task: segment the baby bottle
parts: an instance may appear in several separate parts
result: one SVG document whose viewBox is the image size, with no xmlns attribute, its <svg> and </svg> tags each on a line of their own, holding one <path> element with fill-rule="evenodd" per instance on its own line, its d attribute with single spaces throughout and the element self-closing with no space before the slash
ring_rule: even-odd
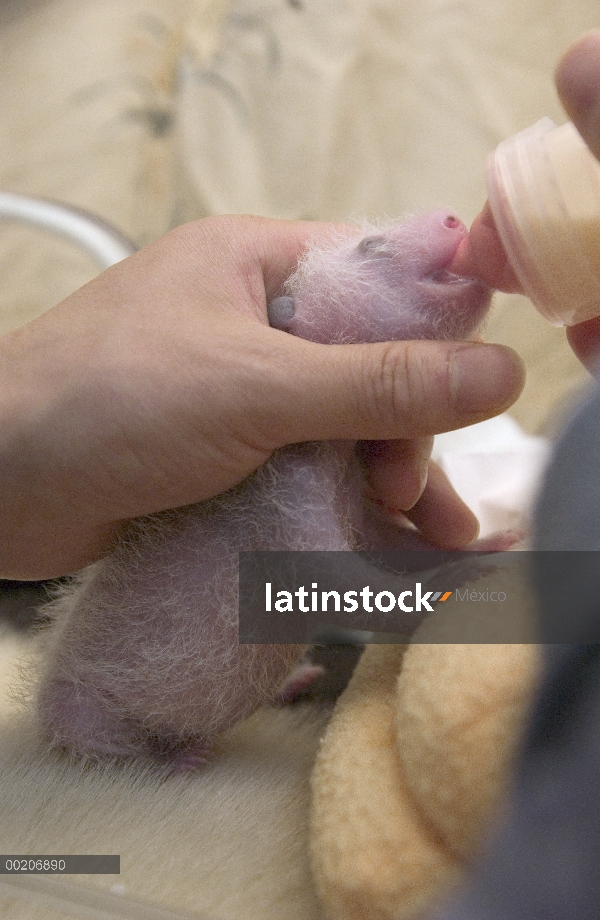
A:
<svg viewBox="0 0 600 920">
<path fill-rule="evenodd" d="M 600 315 L 600 166 L 571 122 L 557 127 L 550 118 L 544 119 L 501 143 L 489 157 L 486 166 L 486 181 L 490 205 L 496 227 L 509 261 L 524 291 L 543 315 L 554 325 L 572 325 Z"/>
</svg>

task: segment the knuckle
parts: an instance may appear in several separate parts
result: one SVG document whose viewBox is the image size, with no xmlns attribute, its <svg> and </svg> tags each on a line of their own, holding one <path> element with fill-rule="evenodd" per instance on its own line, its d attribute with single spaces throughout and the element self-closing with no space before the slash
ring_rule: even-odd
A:
<svg viewBox="0 0 600 920">
<path fill-rule="evenodd" d="M 382 416 L 381 421 L 385 418 L 401 430 L 404 437 L 412 437 L 430 433 L 434 430 L 435 418 L 445 410 L 444 394 L 446 393 L 447 359 L 439 354 L 432 355 L 424 343 L 390 343 L 380 353 L 380 361 L 377 373 L 373 375 L 374 397 L 373 402 Z"/>
</svg>

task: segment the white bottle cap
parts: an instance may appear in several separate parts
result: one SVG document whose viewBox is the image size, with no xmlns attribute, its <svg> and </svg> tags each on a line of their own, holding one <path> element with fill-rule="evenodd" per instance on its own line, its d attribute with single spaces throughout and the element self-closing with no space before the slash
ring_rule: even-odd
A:
<svg viewBox="0 0 600 920">
<path fill-rule="evenodd" d="M 486 179 L 491 209 L 504 248 L 525 292 L 544 316 L 555 325 L 572 325 L 600 315 L 600 166 L 571 122 L 557 128 L 550 118 L 544 118 L 531 127 L 502 142 L 489 157 L 486 166 Z"/>
</svg>

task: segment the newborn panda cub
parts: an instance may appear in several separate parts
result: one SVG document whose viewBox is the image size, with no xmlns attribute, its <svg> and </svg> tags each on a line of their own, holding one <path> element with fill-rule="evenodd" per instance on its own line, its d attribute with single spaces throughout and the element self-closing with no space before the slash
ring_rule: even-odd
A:
<svg viewBox="0 0 600 920">
<path fill-rule="evenodd" d="M 239 645 L 238 640 L 238 551 L 394 549 L 402 547 L 402 533 L 377 522 L 364 495 L 364 480 L 353 442 L 304 443 L 282 448 L 242 484 L 207 502 L 130 521 L 108 556 L 86 569 L 53 605 L 53 619 L 37 699 L 39 720 L 50 743 L 87 756 L 151 754 L 170 761 L 176 770 L 192 769 L 206 761 L 213 737 L 276 697 L 279 689 L 305 651 L 305 645 Z M 465 339 L 476 331 L 489 305 L 491 291 L 480 282 L 455 276 L 447 268 L 468 231 L 449 211 L 440 211 L 365 233 L 356 228 L 340 231 L 327 247 L 309 248 L 281 295 L 268 305 L 270 325 L 319 343 L 353 343 L 408 339 Z"/>
</svg>

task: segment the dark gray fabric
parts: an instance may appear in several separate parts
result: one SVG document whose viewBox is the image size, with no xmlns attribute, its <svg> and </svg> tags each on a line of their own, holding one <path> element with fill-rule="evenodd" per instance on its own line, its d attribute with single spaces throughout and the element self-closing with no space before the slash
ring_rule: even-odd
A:
<svg viewBox="0 0 600 920">
<path fill-rule="evenodd" d="M 501 832 L 481 865 L 475 869 L 469 888 L 456 901 L 436 915 L 436 920 L 598 920 L 600 916 L 600 646 L 596 645 L 545 646 L 546 676 L 535 708 L 516 779 L 511 809 Z M 577 412 L 557 446 L 538 504 L 535 519 L 535 548 L 543 550 L 600 550 L 600 390 L 595 390 L 588 402 Z M 574 576 L 566 587 L 559 566 L 552 574 L 546 565 L 537 582 L 542 633 L 556 616 L 578 616 L 585 627 L 600 622 L 600 565 L 586 567 L 583 581 Z"/>
<path fill-rule="evenodd" d="M 564 646 L 550 649 L 549 673 L 540 698 L 515 786 L 511 812 L 500 836 L 474 877 L 471 887 L 454 905 L 440 914 L 438 920 L 597 920 L 600 915 L 600 650 L 598 646 Z"/>
<path fill-rule="evenodd" d="M 578 409 L 555 447 L 552 460 L 546 473 L 544 486 L 539 497 L 535 513 L 535 548 L 542 550 L 600 550 L 600 521 L 598 517 L 600 506 L 600 388 L 594 388 L 586 402 Z"/>
</svg>

